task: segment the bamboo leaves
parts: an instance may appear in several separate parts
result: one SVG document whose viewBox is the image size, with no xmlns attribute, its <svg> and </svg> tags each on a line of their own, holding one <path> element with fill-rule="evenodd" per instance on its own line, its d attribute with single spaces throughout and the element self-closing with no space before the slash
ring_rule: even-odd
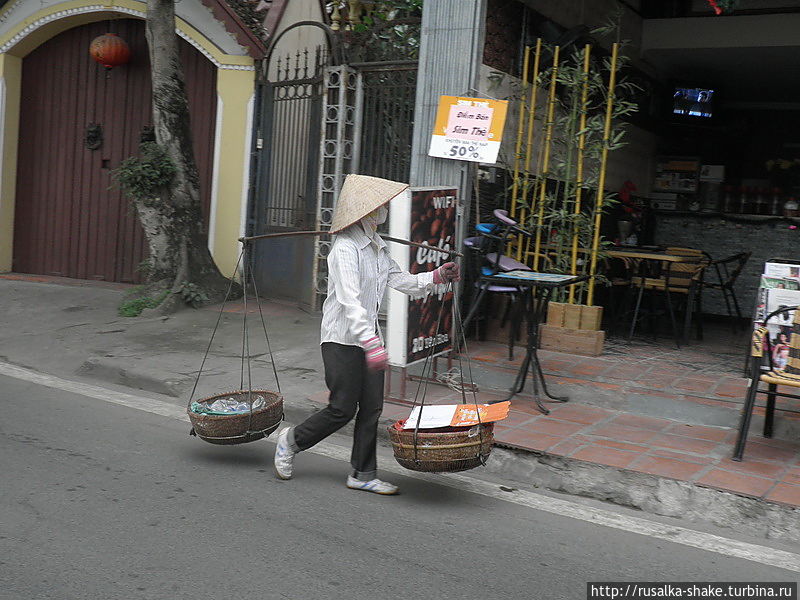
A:
<svg viewBox="0 0 800 600">
<path fill-rule="evenodd" d="M 536 270 L 541 252 L 546 252 L 552 260 L 552 269 L 559 273 L 587 274 L 602 282 L 596 271 L 597 257 L 603 258 L 603 249 L 608 245 L 599 236 L 602 214 L 617 201 L 614 195 L 605 191 L 605 171 L 609 153 L 625 146 L 625 118 L 638 111 L 638 105 L 630 99 L 639 88 L 620 72 L 628 60 L 618 52 L 620 45 L 614 44 L 612 55 L 600 57 L 590 46 L 575 49 L 559 59 L 559 48 L 545 48 L 545 53 L 554 57 L 553 63 L 529 76 L 526 62 L 520 111 L 520 120 L 537 121 L 537 144 L 523 146 L 519 137 L 514 162 L 514 198 L 512 214 L 535 236 L 533 249 L 529 238 L 517 240 L 517 253 Z M 592 302 L 594 279 L 589 284 L 569 290 L 569 302 Z M 528 99 L 537 88 L 547 93 L 547 100 L 531 103 Z M 541 42 L 537 41 L 536 58 L 540 56 Z"/>
</svg>

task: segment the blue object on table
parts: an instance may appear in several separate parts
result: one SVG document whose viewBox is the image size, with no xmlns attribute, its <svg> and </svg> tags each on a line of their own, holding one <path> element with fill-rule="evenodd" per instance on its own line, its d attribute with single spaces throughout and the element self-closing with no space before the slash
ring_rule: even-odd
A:
<svg viewBox="0 0 800 600">
<path fill-rule="evenodd" d="M 478 223 L 475 228 L 479 233 L 484 234 L 491 234 L 495 232 L 499 227 L 497 224 L 489 223 Z"/>
<path fill-rule="evenodd" d="M 514 271 L 500 272 L 491 276 L 518 281 L 533 281 L 551 283 L 560 283 L 564 284 L 569 281 L 575 279 L 576 275 L 565 274 L 543 273 L 531 271 L 519 270 Z"/>
</svg>

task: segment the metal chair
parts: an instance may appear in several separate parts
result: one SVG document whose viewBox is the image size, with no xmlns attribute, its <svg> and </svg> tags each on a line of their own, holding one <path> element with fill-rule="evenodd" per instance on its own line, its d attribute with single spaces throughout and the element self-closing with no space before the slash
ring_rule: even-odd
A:
<svg viewBox="0 0 800 600">
<path fill-rule="evenodd" d="M 734 285 L 751 255 L 751 252 L 741 252 L 722 259 L 712 260 L 709 265 L 714 267 L 717 277 L 717 282 L 712 282 L 702 281 L 702 288 L 707 288 L 721 291 L 726 304 L 728 314 L 731 318 L 734 316 L 730 306 L 732 302 L 737 318 L 737 324 L 742 322 L 742 316 L 738 302 L 735 294 Z"/>
<path fill-rule="evenodd" d="M 746 395 L 741 417 L 738 435 L 732 459 L 738 462 L 742 459 L 757 394 L 765 394 L 767 398 L 763 435 L 768 438 L 772 437 L 776 396 L 800 399 L 800 395 L 786 393 L 777 391 L 777 385 L 800 388 L 800 311 L 797 306 L 784 307 L 769 314 L 763 323 L 768 324 L 772 318 L 780 314 L 794 311 L 792 330 L 787 349 L 786 365 L 776 365 L 773 360 L 773 352 L 769 340 L 769 332 L 766 325 L 758 328 L 753 333 L 750 352 L 752 362 L 751 369 L 752 378 Z M 760 383 L 767 383 L 767 390 L 759 390 Z M 767 366 L 762 363 L 765 350 L 767 355 Z"/>
<path fill-rule="evenodd" d="M 488 265 L 489 260 L 485 251 L 485 238 L 478 236 L 464 239 L 464 248 L 471 252 L 475 266 L 473 270 L 474 290 L 467 317 L 464 322 L 465 329 L 469 322 L 474 316 L 476 310 L 486 292 L 506 295 L 508 299 L 508 304 L 503 314 L 500 327 L 504 327 L 510 316 L 511 322 L 508 345 L 509 351 L 509 360 L 513 360 L 513 347 L 518 335 L 519 325 L 518 316 L 521 312 L 521 304 L 522 300 L 521 291 L 518 287 L 493 284 L 480 281 L 482 276 L 490 274 L 492 270 Z"/>
<path fill-rule="evenodd" d="M 519 328 L 523 313 L 526 290 L 512 285 L 506 286 L 487 281 L 482 278 L 502 272 L 518 270 L 531 271 L 528 266 L 504 254 L 508 242 L 519 234 L 528 235 L 523 229 L 519 228 L 517 222 L 509 218 L 507 211 L 498 209 L 493 212 L 497 222 L 478 224 L 475 231 L 480 235 L 465 239 L 464 246 L 474 254 L 476 266 L 475 273 L 475 285 L 470 307 L 463 322 L 465 330 L 477 313 L 487 293 L 496 293 L 506 295 L 509 300 L 501 322 L 503 327 L 510 319 L 510 326 L 508 346 L 509 360 L 513 360 L 515 342 L 519 337 Z"/>
</svg>

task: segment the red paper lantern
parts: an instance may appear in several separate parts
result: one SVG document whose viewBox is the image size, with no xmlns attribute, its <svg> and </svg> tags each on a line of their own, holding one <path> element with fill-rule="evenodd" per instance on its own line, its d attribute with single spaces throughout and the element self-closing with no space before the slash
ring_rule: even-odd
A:
<svg viewBox="0 0 800 600">
<path fill-rule="evenodd" d="M 93 59 L 108 69 L 125 64 L 130 60 L 130 50 L 126 42 L 113 33 L 108 33 L 94 39 L 91 43 L 89 51 Z"/>
</svg>

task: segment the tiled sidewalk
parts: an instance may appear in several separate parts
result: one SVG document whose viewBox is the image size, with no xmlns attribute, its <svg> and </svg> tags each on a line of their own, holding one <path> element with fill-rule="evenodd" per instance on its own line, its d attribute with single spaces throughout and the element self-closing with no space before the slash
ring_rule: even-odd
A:
<svg viewBox="0 0 800 600">
<path fill-rule="evenodd" d="M 730 429 L 686 425 L 671 420 L 646 417 L 572 403 L 547 405 L 551 408 L 551 415 L 543 416 L 529 400 L 519 399 L 513 401 L 508 418 L 495 425 L 495 440 L 498 445 L 561 456 L 587 462 L 689 482 L 738 494 L 800 507 L 800 444 L 764 438 L 750 434 L 743 462 L 735 462 L 730 459 L 736 432 Z M 460 402 L 461 395 L 439 386 L 431 386 L 426 401 L 439 404 Z M 389 400 L 384 407 L 384 416 L 393 419 L 407 418 L 409 412 L 409 404 Z M 481 392 L 478 401 L 497 400 L 497 396 Z M 324 402 L 324 394 L 317 399 Z"/>
<path fill-rule="evenodd" d="M 738 411 L 744 399 L 749 381 L 743 377 L 744 357 L 737 344 L 723 348 L 708 344 L 678 348 L 638 341 L 627 342 L 608 340 L 603 356 L 589 357 L 539 350 L 539 357 L 548 382 L 557 391 L 560 384 L 587 386 L 635 403 L 640 396 L 677 400 Z M 524 357 L 524 349 L 517 348 L 514 361 L 507 360 L 507 349 L 504 345 L 490 342 L 472 343 L 471 359 L 486 368 L 507 371 L 509 383 Z M 776 412 L 777 418 L 800 419 L 800 401 L 782 397 Z M 763 414 L 764 397 L 759 397 L 755 414 Z"/>
<path fill-rule="evenodd" d="M 496 424 L 495 441 L 500 445 L 674 479 L 738 494 L 800 507 L 800 441 L 761 438 L 757 428 L 752 426 L 742 463 L 731 460 L 736 434 L 735 428 L 691 425 L 672 419 L 643 416 L 591 402 L 547 403 L 551 415 L 541 415 L 531 398 L 529 382 L 525 393 L 515 397 L 508 418 Z M 748 381 L 741 376 L 743 357 L 736 347 L 693 346 L 679 350 L 646 342 L 620 343 L 610 342 L 602 357 L 584 357 L 540 350 L 539 354 L 549 387 L 558 394 L 559 385 L 566 384 L 582 389 L 584 396 L 603 392 L 613 399 L 628 396 L 633 407 L 636 400 L 647 396 L 666 401 L 677 399 L 712 406 L 723 406 L 737 419 Z M 484 372 L 494 370 L 505 387 L 510 384 L 525 352 L 518 350 L 514 361 L 507 361 L 507 349 L 501 343 L 471 343 L 470 354 Z M 409 382 L 405 400 L 392 399 L 386 402 L 384 416 L 405 419 L 419 383 Z M 428 385 L 426 404 L 461 403 L 461 394 L 441 385 Z M 507 389 L 491 389 L 478 379 L 482 389 L 477 398 L 481 402 L 504 399 Z M 782 399 L 775 419 L 799 418 L 798 404 Z M 397 396 L 397 373 L 393 379 L 393 396 Z"/>
<path fill-rule="evenodd" d="M 744 462 L 735 462 L 730 459 L 736 432 L 728 429 L 684 425 L 675 421 L 638 416 L 591 407 L 567 404 L 552 407 L 551 415 L 545 416 L 518 401 L 508 419 L 497 424 L 497 439 L 499 443 L 605 465 L 691 482 L 699 485 L 798 506 L 800 502 L 800 444 L 749 436 Z"/>
</svg>

